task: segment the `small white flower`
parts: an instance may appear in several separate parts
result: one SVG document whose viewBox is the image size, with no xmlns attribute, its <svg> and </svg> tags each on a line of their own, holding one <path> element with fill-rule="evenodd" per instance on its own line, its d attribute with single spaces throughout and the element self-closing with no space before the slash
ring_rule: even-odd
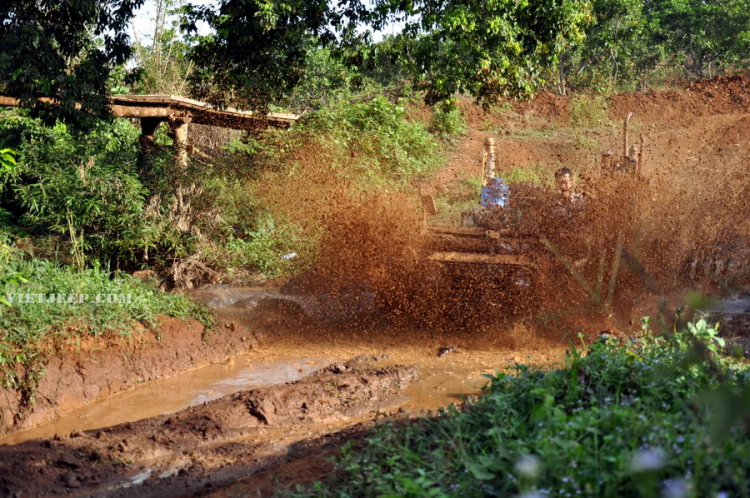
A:
<svg viewBox="0 0 750 498">
<path fill-rule="evenodd" d="M 518 497 L 516 498 L 544 498 L 544 496 L 540 493 L 536 491 L 528 491 L 516 496 Z"/>
<path fill-rule="evenodd" d="M 665 459 L 662 450 L 657 448 L 653 449 L 645 449 L 638 452 L 631 458 L 629 467 L 630 467 L 631 472 L 639 472 L 654 471 L 662 468 Z"/>
<path fill-rule="evenodd" d="M 684 479 L 679 478 L 675 479 L 671 479 L 664 481 L 663 498 L 685 498 L 689 496 L 690 490 L 690 483 Z"/>
<path fill-rule="evenodd" d="M 515 467 L 518 473 L 522 476 L 526 478 L 534 478 L 538 475 L 541 468 L 541 464 L 538 458 L 532 455 L 523 455 L 516 463 Z"/>
</svg>

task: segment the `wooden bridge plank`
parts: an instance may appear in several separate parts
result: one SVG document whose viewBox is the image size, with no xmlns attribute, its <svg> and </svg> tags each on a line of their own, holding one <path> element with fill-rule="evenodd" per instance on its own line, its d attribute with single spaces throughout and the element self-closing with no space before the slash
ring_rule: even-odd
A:
<svg viewBox="0 0 750 498">
<path fill-rule="evenodd" d="M 112 95 L 110 107 L 115 116 L 127 118 L 152 118 L 191 117 L 195 123 L 244 130 L 255 130 L 269 126 L 278 127 L 288 127 L 300 117 L 296 114 L 282 113 L 269 113 L 264 115 L 231 107 L 224 109 L 218 109 L 206 103 L 183 97 L 171 95 Z M 20 106 L 20 101 L 16 98 L 5 96 L 0 96 L 0 106 L 9 106 L 16 107 Z M 42 102 L 53 103 L 51 98 L 39 98 Z"/>
</svg>

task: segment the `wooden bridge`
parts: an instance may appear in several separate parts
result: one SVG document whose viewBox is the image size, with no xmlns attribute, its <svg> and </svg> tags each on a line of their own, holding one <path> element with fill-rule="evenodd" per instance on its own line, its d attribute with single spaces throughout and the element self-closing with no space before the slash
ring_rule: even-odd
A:
<svg viewBox="0 0 750 498">
<path fill-rule="evenodd" d="M 110 103 L 111 112 L 118 117 L 139 119 L 141 126 L 140 144 L 145 148 L 153 144 L 154 133 L 161 122 L 167 122 L 173 132 L 176 152 L 179 161 L 183 163 L 187 161 L 188 142 L 188 126 L 192 123 L 250 131 L 259 131 L 268 127 L 287 128 L 298 119 L 299 115 L 283 113 L 274 113 L 262 114 L 230 107 L 223 109 L 216 108 L 206 103 L 174 95 L 112 95 Z M 0 106 L 20 106 L 20 100 L 11 97 L 0 96 Z M 52 103 L 52 99 L 43 97 L 42 101 Z"/>
</svg>

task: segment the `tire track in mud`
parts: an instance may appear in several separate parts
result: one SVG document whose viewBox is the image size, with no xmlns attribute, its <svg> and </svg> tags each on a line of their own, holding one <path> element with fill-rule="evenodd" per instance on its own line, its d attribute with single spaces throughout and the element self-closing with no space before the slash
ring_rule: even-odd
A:
<svg viewBox="0 0 750 498">
<path fill-rule="evenodd" d="M 123 496 L 204 494 L 206 488 L 226 485 L 251 472 L 268 456 L 269 437 L 282 440 L 319 422 L 340 420 L 394 403 L 416 374 L 412 367 L 342 370 L 334 367 L 295 384 L 240 393 L 175 414 L 54 439 L 27 443 L 13 447 L 0 447 L 0 495 L 12 495 L 19 491 L 37 495 L 53 493 L 81 495 L 102 493 Z M 738 89 L 721 89 L 717 83 L 710 87 L 715 96 L 700 94 L 699 89 L 667 91 L 662 94 L 614 96 L 611 114 L 633 111 L 653 137 L 646 144 L 648 167 L 663 166 L 663 177 L 652 180 L 657 187 L 673 186 L 675 203 L 690 199 L 691 188 L 705 179 L 695 165 L 708 168 L 712 185 L 723 179 L 730 168 L 736 177 L 735 194 L 747 187 L 747 141 L 736 141 L 747 129 L 748 100 L 734 95 L 743 90 L 747 96 L 748 78 L 729 81 Z M 355 284 L 373 282 L 383 289 L 401 286 L 411 275 L 401 275 L 401 281 L 390 272 L 404 259 L 396 241 L 406 246 L 415 238 L 416 211 L 400 196 L 384 196 L 379 202 L 365 203 L 366 212 L 345 201 L 340 211 L 326 212 L 332 226 L 341 227 L 338 242 L 331 247 L 330 271 L 310 276 L 307 291 L 347 294 Z M 544 170 L 551 174 L 562 159 L 582 162 L 573 166 L 577 173 L 598 172 L 597 150 L 576 150 L 562 156 L 558 154 L 571 148 L 570 140 L 519 140 L 507 135 L 499 139 L 509 142 L 504 167 L 525 167 L 533 161 L 545 161 Z M 438 191 L 464 172 L 476 172 L 479 158 L 475 153 L 487 133 L 472 130 L 468 142 L 462 144 L 446 173 L 424 187 L 429 191 Z M 660 256 L 652 266 L 666 274 L 675 274 L 673 262 L 684 254 L 672 247 L 684 238 L 678 228 L 696 230 L 677 215 L 673 232 L 658 233 L 668 246 L 655 245 L 651 253 Z M 578 332 L 586 325 L 599 327 L 601 316 L 577 314 L 552 320 L 545 338 L 560 342 L 563 327 Z M 331 206 L 336 204 L 305 182 L 296 181 L 306 190 L 299 208 L 312 213 L 318 196 Z M 357 330 L 371 328 L 357 340 L 382 345 L 384 337 L 403 347 L 406 337 L 386 338 L 382 332 L 357 321 Z M 454 341 L 459 337 L 453 328 L 439 329 L 440 323 L 429 323 L 429 334 Z M 515 339 L 505 329 L 495 337 L 519 346 L 540 338 L 521 335 Z M 313 336 L 304 331 L 305 340 L 321 344 L 339 339 L 336 334 Z M 616 141 L 617 131 L 611 137 L 592 135 L 603 150 Z M 650 218 L 662 223 L 672 211 L 658 211 Z M 726 207 L 719 207 L 711 221 L 724 219 Z M 471 341 L 489 348 L 490 335 Z M 693 106 L 699 102 L 702 120 L 694 120 Z M 354 329 L 341 331 L 340 337 L 350 339 Z M 412 332 L 408 337 L 415 342 L 427 342 Z M 640 288 L 636 297 L 653 298 Z M 355 435 L 351 432 L 336 440 L 336 444 Z M 556 112 L 550 122 L 567 119 Z M 283 472 L 290 467 L 280 466 L 275 472 Z"/>
<path fill-rule="evenodd" d="M 238 393 L 172 414 L 85 432 L 73 432 L 69 436 L 0 447 L 0 496 L 41 496 L 56 494 L 83 496 L 103 494 L 141 496 L 146 494 L 173 495 L 179 489 L 185 493 L 186 473 L 198 482 L 204 468 L 209 468 L 212 476 L 209 482 L 214 482 L 222 476 L 242 474 L 248 463 L 258 459 L 262 443 L 255 439 L 274 432 L 282 438 L 315 423 L 329 423 L 383 409 L 396 403 L 403 395 L 403 391 L 418 375 L 417 366 L 393 366 L 374 368 L 353 361 L 343 364 L 334 364 L 297 382 Z"/>
</svg>

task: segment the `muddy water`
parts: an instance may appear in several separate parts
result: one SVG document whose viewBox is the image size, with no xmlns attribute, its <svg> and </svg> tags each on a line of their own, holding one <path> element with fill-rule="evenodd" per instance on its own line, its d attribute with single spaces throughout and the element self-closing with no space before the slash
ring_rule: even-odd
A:
<svg viewBox="0 0 750 498">
<path fill-rule="evenodd" d="M 297 380 L 339 359 L 336 355 L 326 357 L 285 359 L 270 361 L 259 359 L 257 354 L 244 354 L 233 358 L 222 364 L 214 364 L 178 375 L 172 378 L 141 385 L 129 391 L 117 394 L 67 413 L 60 418 L 46 424 L 12 434 L 0 439 L 0 444 L 16 444 L 33 439 L 50 438 L 57 434 L 66 435 L 72 432 L 96 429 L 174 412 L 244 390 L 280 384 Z M 409 399 L 403 408 L 411 410 L 434 409 L 463 401 L 467 395 L 478 394 L 487 379 L 478 371 L 447 360 L 428 361 L 421 357 L 420 379 L 407 389 Z M 377 362 L 383 365 L 398 363 L 392 360 Z"/>
<path fill-rule="evenodd" d="M 750 292 L 743 292 L 745 293 L 736 294 L 724 300 L 720 301 L 714 306 L 709 309 L 710 312 L 723 315 L 731 315 L 746 314 L 750 313 Z"/>
<path fill-rule="evenodd" d="M 33 439 L 50 438 L 57 434 L 66 435 L 74 431 L 92 430 L 174 412 L 244 390 L 295 381 L 342 358 L 354 356 L 351 348 L 332 348 L 328 349 L 336 354 L 290 358 L 293 351 L 283 348 L 240 355 L 220 364 L 214 364 L 181 374 L 171 378 L 141 385 L 129 391 L 115 395 L 72 411 L 49 423 L 12 434 L 0 439 L 0 444 L 16 444 Z M 497 371 L 491 365 L 510 366 L 515 360 L 506 354 L 455 352 L 451 358 L 438 358 L 429 350 L 416 351 L 410 347 L 398 352 L 394 351 L 388 359 L 376 362 L 383 366 L 401 363 L 417 363 L 420 367 L 419 379 L 408 387 L 406 393 L 409 399 L 401 406 L 408 411 L 432 410 L 464 401 L 467 396 L 480 394 L 482 386 L 489 380 L 482 375 Z M 323 353 L 321 350 L 304 352 Z"/>
<path fill-rule="evenodd" d="M 435 354 L 446 341 L 430 332 L 425 336 L 414 331 L 392 330 L 359 330 L 349 327 L 332 332 L 324 327 L 314 326 L 301 330 L 274 330 L 273 343 L 226 361 L 183 373 L 171 378 L 140 385 L 129 391 L 117 394 L 67 413 L 52 422 L 0 438 L 0 444 L 17 444 L 24 441 L 101 428 L 174 412 L 244 390 L 275 385 L 297 380 L 333 362 L 345 361 L 360 355 L 379 355 L 388 357 L 375 363 L 379 366 L 402 364 L 418 364 L 420 378 L 407 389 L 408 400 L 401 406 L 408 411 L 432 410 L 452 404 L 463 402 L 466 396 L 479 394 L 489 379 L 483 376 L 511 366 L 516 362 L 543 365 L 559 362 L 565 350 L 558 345 L 552 348 L 539 344 L 532 348 L 527 348 L 533 338 L 527 335 L 518 337 L 526 346 L 509 349 L 498 347 L 485 337 L 475 337 L 465 344 L 454 340 L 455 351 L 442 358 Z M 226 286 L 216 286 L 207 298 L 232 302 L 230 306 L 216 308 L 217 314 L 223 319 L 243 323 L 252 328 L 257 303 L 264 300 L 281 301 L 276 290 L 260 289 L 233 289 Z M 316 320 L 306 317 L 302 319 L 309 324 L 326 322 L 325 318 Z M 236 306 L 237 301 L 253 302 L 247 307 Z M 303 316 L 318 307 L 305 306 Z"/>
<path fill-rule="evenodd" d="M 107 398 L 72 411 L 53 421 L 0 439 L 0 444 L 14 444 L 33 439 L 52 437 L 56 434 L 65 435 L 75 430 L 82 431 L 100 428 L 174 412 L 243 390 L 295 381 L 327 365 L 331 361 L 321 358 L 302 358 L 268 362 L 248 354 L 235 357 L 222 364 L 214 364 L 184 373 L 171 378 L 144 384 L 133 389 Z"/>
</svg>

